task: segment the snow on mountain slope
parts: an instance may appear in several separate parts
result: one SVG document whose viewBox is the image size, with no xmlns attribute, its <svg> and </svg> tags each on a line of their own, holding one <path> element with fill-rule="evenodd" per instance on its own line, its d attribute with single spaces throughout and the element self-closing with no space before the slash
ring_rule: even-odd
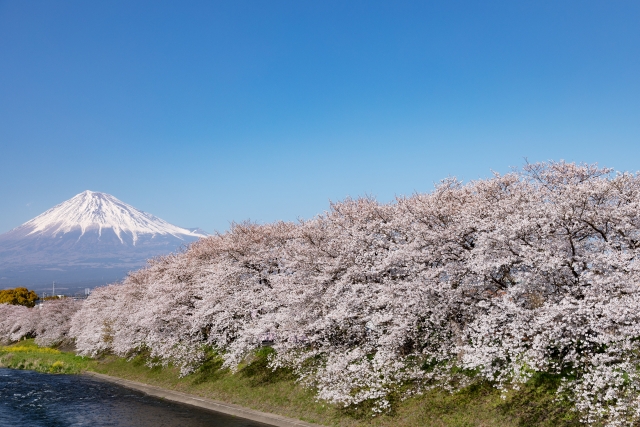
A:
<svg viewBox="0 0 640 427">
<path fill-rule="evenodd" d="M 67 233 L 79 229 L 82 237 L 87 230 L 98 230 L 98 234 L 102 235 L 102 230 L 110 228 L 123 243 L 122 233 L 131 233 L 134 245 L 137 241 L 139 234 L 164 235 L 171 235 L 181 239 L 185 236 L 198 238 L 206 235 L 176 226 L 127 204 L 108 194 L 87 190 L 60 204 L 18 227 L 15 231 L 19 229 L 28 231 L 27 235 L 46 235 L 54 237 L 61 233 Z"/>
</svg>

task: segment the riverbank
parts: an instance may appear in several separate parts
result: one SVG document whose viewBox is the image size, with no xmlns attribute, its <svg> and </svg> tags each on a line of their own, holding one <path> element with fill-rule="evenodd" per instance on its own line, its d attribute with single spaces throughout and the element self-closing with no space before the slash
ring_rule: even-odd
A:
<svg viewBox="0 0 640 427">
<path fill-rule="evenodd" d="M 157 397 L 179 403 L 209 410 L 237 417 L 270 425 L 276 427 L 323 427 L 321 426 L 272 414 L 253 410 L 237 405 L 230 404 L 199 397 L 185 393 L 169 390 L 159 387 L 97 373 L 88 371 L 84 374 L 97 379 L 117 384 L 124 387 L 142 392 L 150 396 Z"/>
<path fill-rule="evenodd" d="M 259 353 L 235 374 L 221 368 L 221 362 L 213 358 L 194 374 L 181 378 L 175 368 L 148 368 L 144 356 L 129 360 L 108 356 L 96 360 L 76 356 L 68 352 L 36 346 L 30 339 L 11 346 L 0 348 L 0 366 L 54 373 L 79 373 L 85 371 L 103 374 L 192 396 L 211 400 L 320 425 L 340 427 L 365 427 L 487 426 L 504 427 L 528 426 L 537 427 L 566 427 L 580 425 L 574 413 L 554 399 L 551 380 L 543 378 L 536 379 L 517 392 L 511 392 L 504 401 L 498 392 L 487 384 L 478 385 L 454 394 L 441 391 L 434 391 L 396 403 L 392 414 L 371 418 L 365 411 L 347 410 L 315 400 L 313 391 L 299 386 L 290 372 L 283 370 L 273 372 L 266 367 L 266 352 Z"/>
</svg>

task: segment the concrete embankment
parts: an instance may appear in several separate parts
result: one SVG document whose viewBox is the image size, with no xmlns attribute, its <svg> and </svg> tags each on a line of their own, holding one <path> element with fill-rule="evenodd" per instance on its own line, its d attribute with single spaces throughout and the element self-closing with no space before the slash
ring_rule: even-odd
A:
<svg viewBox="0 0 640 427">
<path fill-rule="evenodd" d="M 93 372 L 86 371 L 85 374 L 101 380 L 112 382 L 128 388 L 143 392 L 151 396 L 162 398 L 180 403 L 189 405 L 258 422 L 277 427 L 322 427 L 322 426 L 273 414 L 267 413 L 246 408 L 236 405 L 212 400 L 176 391 L 169 390 L 159 387 L 138 382 L 119 378 Z"/>
</svg>

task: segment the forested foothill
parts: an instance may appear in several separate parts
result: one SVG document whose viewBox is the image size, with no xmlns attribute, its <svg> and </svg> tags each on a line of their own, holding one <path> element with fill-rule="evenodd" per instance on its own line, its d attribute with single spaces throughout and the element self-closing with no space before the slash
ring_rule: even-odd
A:
<svg viewBox="0 0 640 427">
<path fill-rule="evenodd" d="M 146 268 L 133 272 L 121 283 L 98 288 L 82 303 L 70 300 L 47 301 L 41 309 L 0 304 L 0 334 L 5 343 L 31 335 L 44 344 L 74 339 L 78 354 L 94 357 L 109 353 L 126 357 L 146 356 L 149 364 L 178 366 L 184 376 L 195 371 L 215 353 L 232 371 L 265 344 L 270 345 L 269 367 L 290 369 L 299 381 L 315 390 L 318 398 L 350 408 L 367 407 L 371 414 L 390 412 L 395 401 L 439 387 L 454 391 L 487 381 L 505 394 L 541 377 L 551 378 L 558 400 L 570 403 L 585 424 L 628 425 L 640 421 L 640 175 L 613 171 L 593 165 L 550 162 L 526 165 L 520 170 L 467 183 L 452 178 L 442 181 L 433 192 L 398 198 L 392 203 L 379 203 L 370 198 L 348 199 L 331 205 L 330 210 L 311 220 L 265 224 L 235 223 L 229 231 L 196 241 L 182 252 L 151 260 Z"/>
</svg>

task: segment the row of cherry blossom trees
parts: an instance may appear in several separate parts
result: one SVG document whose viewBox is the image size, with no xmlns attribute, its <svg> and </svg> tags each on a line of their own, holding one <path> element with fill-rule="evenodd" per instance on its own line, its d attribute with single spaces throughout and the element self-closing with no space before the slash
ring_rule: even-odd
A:
<svg viewBox="0 0 640 427">
<path fill-rule="evenodd" d="M 43 305 L 30 308 L 23 305 L 0 304 L 0 343 L 5 344 L 18 341 L 24 338 L 35 337 L 35 342 L 41 346 L 54 346 L 72 343 L 74 340 L 69 334 L 72 316 L 78 311 L 82 303 L 69 298 L 46 301 Z"/>
<path fill-rule="evenodd" d="M 640 176 L 602 168 L 561 162 L 526 165 L 522 170 L 464 184 L 454 179 L 443 180 L 432 193 L 400 198 L 386 205 L 366 197 L 332 204 L 329 211 L 311 220 L 296 223 L 236 224 L 229 231 L 196 242 L 182 252 L 150 261 L 148 267 L 130 274 L 122 283 L 96 289 L 73 318 L 70 331 L 81 354 L 95 356 L 109 351 L 125 357 L 148 351 L 154 363 L 175 364 L 186 374 L 198 368 L 211 348 L 218 352 L 232 370 L 266 341 L 273 344 L 271 366 L 293 368 L 302 382 L 316 388 L 319 398 L 343 405 L 372 404 L 375 411 L 387 410 L 393 396 L 406 396 L 434 386 L 462 387 L 473 381 L 488 380 L 507 392 L 540 373 L 561 378 L 558 396 L 572 401 L 586 423 L 625 425 L 640 419 L 640 264 Z"/>
</svg>

